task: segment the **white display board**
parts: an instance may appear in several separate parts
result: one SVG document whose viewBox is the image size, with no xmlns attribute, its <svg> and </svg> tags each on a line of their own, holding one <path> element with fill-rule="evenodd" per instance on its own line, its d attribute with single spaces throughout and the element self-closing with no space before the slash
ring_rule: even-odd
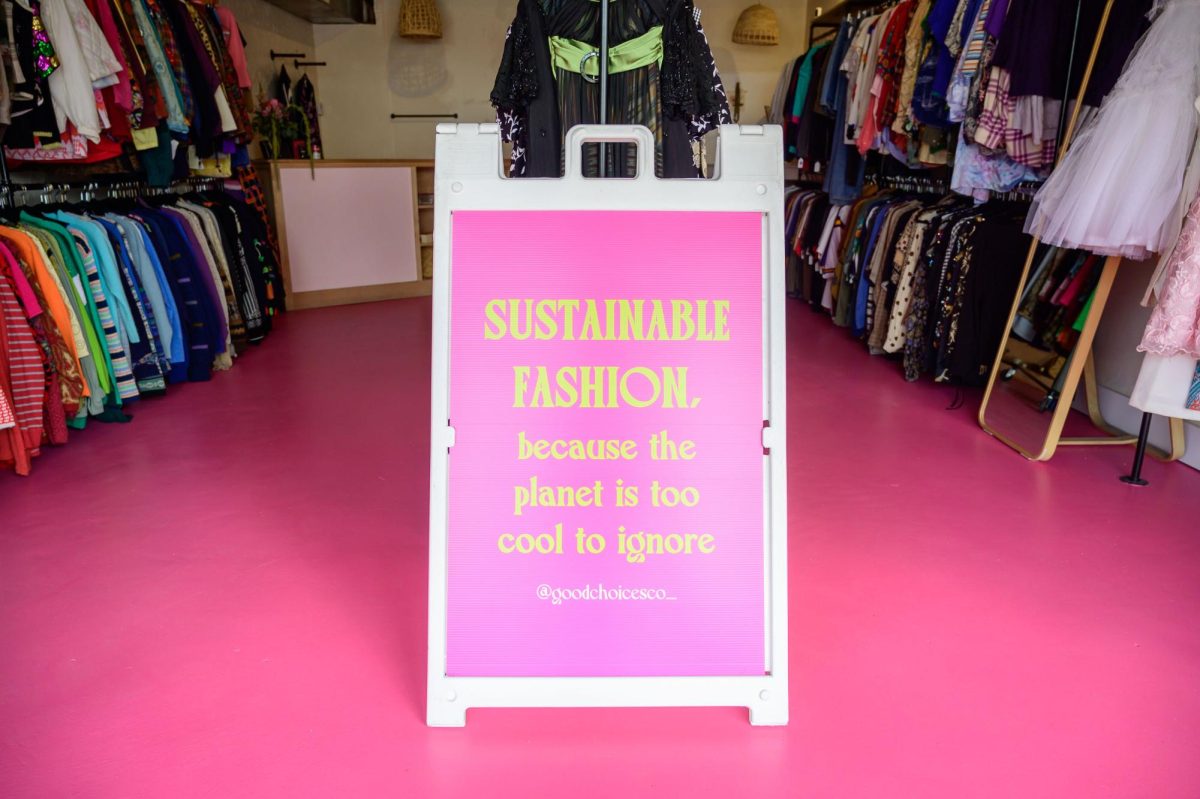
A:
<svg viewBox="0 0 1200 799">
<path fill-rule="evenodd" d="M 715 177 L 707 180 L 661 180 L 654 176 L 654 141 L 649 129 L 629 126 L 579 126 L 566 135 L 566 176 L 558 179 L 509 179 L 503 176 L 502 142 L 495 124 L 443 124 L 437 128 L 431 454 L 428 724 L 461 727 L 472 707 L 745 706 L 756 726 L 788 723 L 785 315 L 782 131 L 776 126 L 724 126 L 719 133 Z M 633 179 L 592 179 L 581 176 L 582 147 L 593 142 L 636 145 L 639 174 Z"/>
</svg>

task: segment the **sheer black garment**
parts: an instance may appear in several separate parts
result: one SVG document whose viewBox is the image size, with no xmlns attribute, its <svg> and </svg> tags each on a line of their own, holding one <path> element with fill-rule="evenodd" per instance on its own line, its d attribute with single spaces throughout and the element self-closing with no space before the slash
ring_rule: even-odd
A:
<svg viewBox="0 0 1200 799">
<path fill-rule="evenodd" d="M 656 174 L 667 177 L 697 177 L 700 173 L 692 143 L 717 126 L 731 120 L 724 90 L 691 0 L 614 0 L 609 7 L 609 43 L 612 48 L 662 27 L 662 60 L 609 76 L 607 114 L 609 123 L 646 125 L 656 138 Z M 552 65 L 548 37 L 561 37 L 598 48 L 600 7 L 594 0 L 519 0 L 491 98 L 506 140 L 513 143 L 512 175 L 539 177 L 562 175 L 562 136 L 571 126 L 599 122 L 599 85 L 576 70 Z M 637 172 L 633 147 L 612 144 L 607 147 L 607 176 L 631 176 Z M 599 175 L 599 147 L 590 146 L 584 156 L 585 175 Z"/>
</svg>

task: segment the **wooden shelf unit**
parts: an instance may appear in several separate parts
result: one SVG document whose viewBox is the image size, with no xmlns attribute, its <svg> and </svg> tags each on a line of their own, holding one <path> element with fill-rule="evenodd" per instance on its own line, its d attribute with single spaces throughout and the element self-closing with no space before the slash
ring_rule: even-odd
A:
<svg viewBox="0 0 1200 799">
<path fill-rule="evenodd" d="M 433 258 L 432 237 L 434 220 L 432 201 L 434 189 L 434 160 L 391 159 L 317 160 L 313 166 L 318 172 L 325 169 L 352 169 L 406 168 L 412 170 L 412 193 L 413 235 L 411 242 L 405 237 L 414 269 L 413 279 L 388 282 L 366 281 L 365 285 L 352 284 L 333 287 L 304 288 L 293 285 L 293 265 L 289 256 L 288 222 L 283 211 L 280 174 L 282 169 L 309 171 L 308 161 L 256 161 L 256 168 L 263 183 L 269 211 L 274 218 L 280 241 L 282 273 L 287 294 L 286 308 L 293 310 L 430 295 L 432 291 L 432 272 Z M 331 224 L 336 220 L 339 209 L 331 207 Z"/>
<path fill-rule="evenodd" d="M 434 219 L 435 173 L 433 160 L 411 162 L 416 174 L 415 185 L 416 199 L 418 245 L 420 249 L 420 266 L 422 279 L 431 281 L 433 277 L 433 252 L 432 235 L 434 231 Z M 430 236 L 428 244 L 421 244 L 421 237 L 426 235 Z"/>
</svg>

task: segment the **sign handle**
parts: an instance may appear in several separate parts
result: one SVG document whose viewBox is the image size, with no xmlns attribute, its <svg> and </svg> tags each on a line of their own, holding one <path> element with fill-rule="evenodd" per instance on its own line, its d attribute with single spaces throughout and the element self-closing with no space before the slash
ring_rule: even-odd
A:
<svg viewBox="0 0 1200 799">
<path fill-rule="evenodd" d="M 585 143 L 618 143 L 635 144 L 637 153 L 637 174 L 635 180 L 642 181 L 652 181 L 656 179 L 654 166 L 655 146 L 653 135 L 647 127 L 634 125 L 609 125 L 599 126 L 577 125 L 569 130 L 566 137 L 566 178 L 570 180 L 582 178 L 582 148 Z"/>
</svg>

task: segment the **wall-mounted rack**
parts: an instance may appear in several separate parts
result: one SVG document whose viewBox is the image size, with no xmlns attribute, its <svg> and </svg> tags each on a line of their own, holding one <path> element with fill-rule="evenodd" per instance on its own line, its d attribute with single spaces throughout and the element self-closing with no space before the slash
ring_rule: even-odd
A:
<svg viewBox="0 0 1200 799">
<path fill-rule="evenodd" d="M 835 34 L 843 19 L 849 16 L 868 14 L 887 7 L 889 3 L 878 0 L 844 0 L 811 20 L 809 26 L 809 38 L 810 44 Z"/>
<path fill-rule="evenodd" d="M 432 118 L 440 119 L 444 118 L 459 119 L 459 113 L 444 113 L 422 114 L 399 114 L 393 113 L 389 115 L 391 119 L 405 119 Z"/>
<path fill-rule="evenodd" d="M 298 70 L 305 67 L 322 67 L 327 66 L 327 61 L 302 61 L 297 59 L 293 61 L 294 67 Z"/>
<path fill-rule="evenodd" d="M 290 58 L 298 59 L 307 57 L 307 54 L 302 52 L 297 53 L 293 52 L 277 52 L 271 48 L 269 54 L 272 61 L 279 59 Z"/>
</svg>

